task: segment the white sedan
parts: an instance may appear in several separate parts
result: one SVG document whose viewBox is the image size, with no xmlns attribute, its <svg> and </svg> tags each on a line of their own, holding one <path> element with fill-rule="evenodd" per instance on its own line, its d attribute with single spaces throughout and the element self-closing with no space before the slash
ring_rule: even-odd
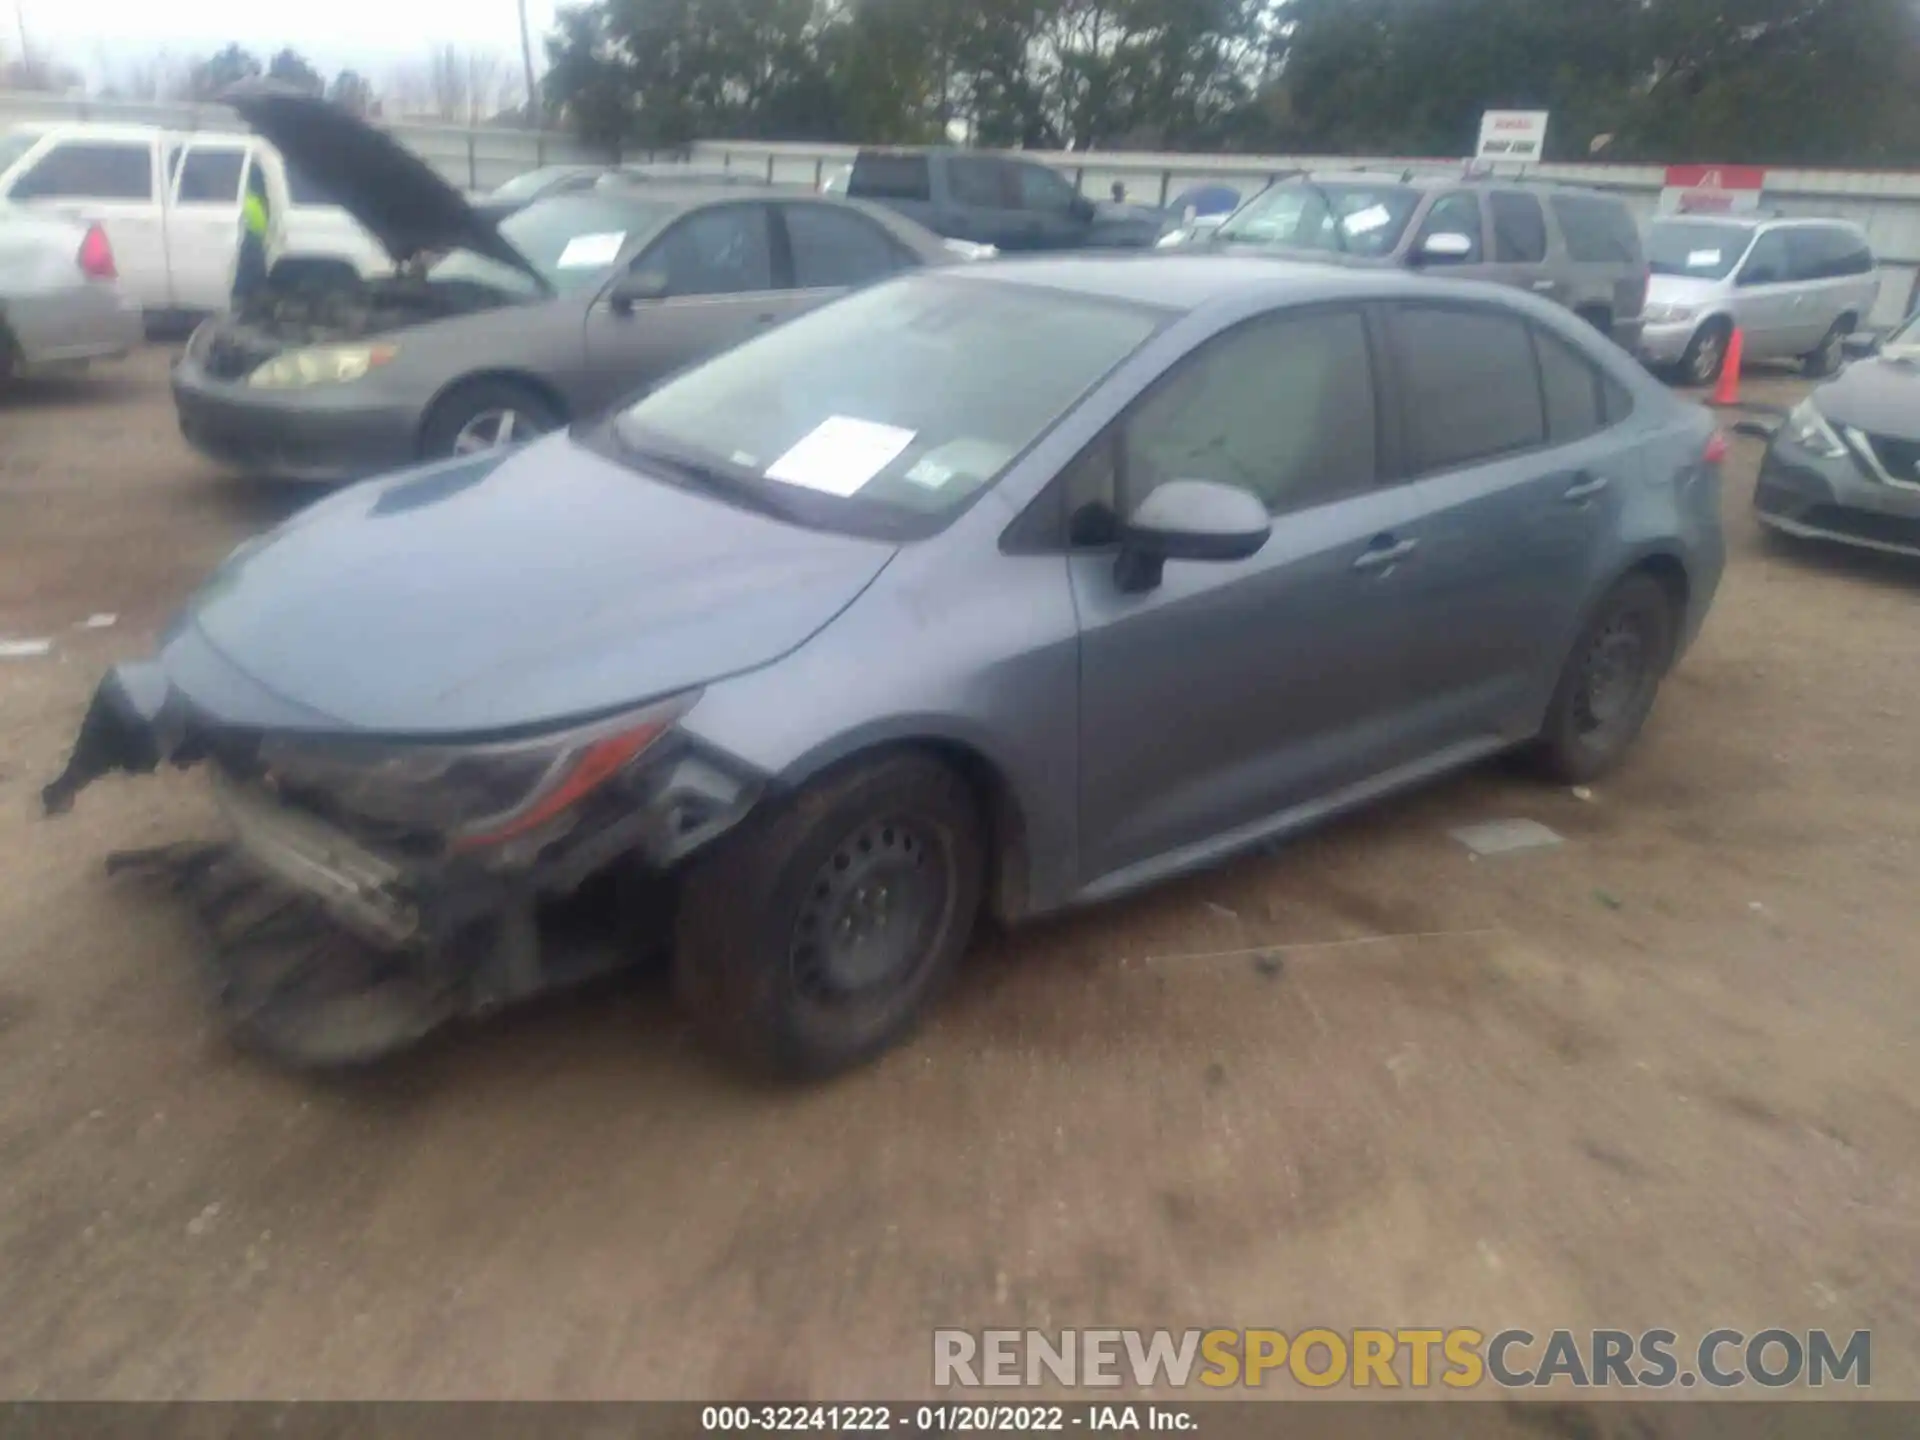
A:
<svg viewBox="0 0 1920 1440">
<path fill-rule="evenodd" d="M 102 227 L 0 205 L 0 380 L 12 372 L 29 373 L 80 366 L 91 360 L 121 357 L 141 342 L 143 333 L 140 309 L 121 293 L 111 246 Z"/>
</svg>

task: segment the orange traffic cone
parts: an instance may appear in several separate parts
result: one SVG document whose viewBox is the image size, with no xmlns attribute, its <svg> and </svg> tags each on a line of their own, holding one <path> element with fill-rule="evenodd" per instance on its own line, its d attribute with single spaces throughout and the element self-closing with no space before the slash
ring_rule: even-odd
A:
<svg viewBox="0 0 1920 1440">
<path fill-rule="evenodd" d="M 1729 339 L 1718 382 L 1710 403 L 1718 407 L 1737 407 L 1744 345 L 1744 334 L 1740 328 L 1735 328 Z"/>
</svg>

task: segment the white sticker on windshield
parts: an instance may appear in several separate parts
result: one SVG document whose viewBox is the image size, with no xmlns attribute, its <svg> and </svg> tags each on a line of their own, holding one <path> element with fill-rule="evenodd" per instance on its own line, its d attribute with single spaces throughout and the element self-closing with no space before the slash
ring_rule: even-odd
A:
<svg viewBox="0 0 1920 1440">
<path fill-rule="evenodd" d="M 909 445 L 916 431 L 842 416 L 832 416 L 817 426 L 771 464 L 765 472 L 767 478 L 843 497 L 852 495 L 868 483 Z"/>
<path fill-rule="evenodd" d="M 563 249 L 557 261 L 557 267 L 562 269 L 581 268 L 595 268 L 611 265 L 618 257 L 626 236 L 626 231 L 583 234 L 571 238 Z"/>
<path fill-rule="evenodd" d="M 1718 265 L 1722 259 L 1722 252 L 1718 249 L 1703 249 L 1689 252 L 1686 263 L 1687 268 Z"/>
<path fill-rule="evenodd" d="M 1384 205 L 1376 204 L 1344 217 L 1341 223 L 1344 230 L 1349 234 L 1361 234 L 1383 227 L 1391 222 L 1391 213 Z"/>
<path fill-rule="evenodd" d="M 930 489 L 942 488 L 954 477 L 953 468 L 923 457 L 904 473 L 903 479 Z"/>
</svg>

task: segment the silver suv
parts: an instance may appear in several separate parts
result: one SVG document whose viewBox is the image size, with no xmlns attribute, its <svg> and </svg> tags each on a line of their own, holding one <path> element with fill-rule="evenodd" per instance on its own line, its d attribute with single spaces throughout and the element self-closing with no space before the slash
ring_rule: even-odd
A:
<svg viewBox="0 0 1920 1440">
<path fill-rule="evenodd" d="M 1509 284 L 1562 304 L 1631 351 L 1638 342 L 1648 277 L 1638 226 L 1621 200 L 1595 191 L 1543 184 L 1431 175 L 1361 174 L 1311 174 L 1279 180 L 1241 206 L 1209 236 L 1194 240 L 1194 247 L 1234 253 L 1267 253 L 1297 258 L 1340 259 L 1353 264 L 1415 268 L 1437 275 Z"/>
<path fill-rule="evenodd" d="M 1878 293 L 1877 262 L 1863 230 L 1843 221 L 1722 215 L 1710 217 L 1660 217 L 1649 225 L 1646 248 L 1652 273 L 1640 354 L 1651 366 L 1675 368 L 1685 381 L 1712 384 L 1721 370 L 1733 329 L 1742 330 L 1745 358 L 1801 360 L 1808 375 L 1829 376 L 1840 367 L 1845 337 L 1870 315 Z"/>
</svg>

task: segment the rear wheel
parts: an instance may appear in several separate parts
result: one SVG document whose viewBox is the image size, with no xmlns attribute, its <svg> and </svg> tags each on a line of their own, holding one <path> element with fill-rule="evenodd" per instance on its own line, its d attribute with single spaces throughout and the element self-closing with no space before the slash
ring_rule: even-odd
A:
<svg viewBox="0 0 1920 1440">
<path fill-rule="evenodd" d="M 1574 645 L 1560 676 L 1539 741 L 1540 758 L 1549 774 L 1568 783 L 1586 783 L 1618 764 L 1641 730 L 1673 654 L 1677 619 L 1673 602 L 1664 586 L 1647 574 L 1627 576 L 1604 597 Z"/>
<path fill-rule="evenodd" d="M 979 906 L 984 865 L 983 828 L 974 794 L 959 776 L 927 755 L 897 754 L 844 768 L 748 821 L 692 869 L 681 892 L 674 962 L 677 990 L 700 1031 L 725 1054 L 755 1072 L 786 1078 L 818 1077 L 853 1066 L 881 1052 L 904 1035 L 952 972 L 968 942 Z"/>
<path fill-rule="evenodd" d="M 516 381 L 487 379 L 460 385 L 435 403 L 423 427 L 421 450 L 426 459 L 466 455 L 527 441 L 558 427 L 563 419 L 549 399 L 531 386 Z"/>
<path fill-rule="evenodd" d="M 1854 328 L 1853 316 L 1843 316 L 1837 319 L 1824 337 L 1819 347 L 1804 358 L 1802 364 L 1803 373 L 1812 378 L 1827 378 L 1838 371 L 1844 357 L 1844 341 Z"/>
<path fill-rule="evenodd" d="M 1702 386 L 1712 384 L 1718 379 L 1726 357 L 1730 328 L 1726 321 L 1717 318 L 1701 326 L 1691 339 L 1681 359 L 1679 367 L 1681 378 L 1688 383 Z"/>
</svg>

